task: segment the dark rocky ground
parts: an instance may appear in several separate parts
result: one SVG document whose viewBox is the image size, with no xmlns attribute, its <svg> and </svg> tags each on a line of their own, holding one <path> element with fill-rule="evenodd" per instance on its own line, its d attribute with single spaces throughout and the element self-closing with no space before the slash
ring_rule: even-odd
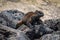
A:
<svg viewBox="0 0 60 40">
<path fill-rule="evenodd" d="M 28 29 L 29 31 L 29 28 L 24 25 L 23 25 L 19 28 L 17 30 L 13 28 L 17 27 L 16 26 L 17 22 L 21 19 L 22 19 L 22 18 L 24 15 L 24 13 L 20 11 L 16 10 L 4 10 L 6 11 L 1 11 L 0 14 L 0 40 L 30 40 L 25 34 Z M 46 34 L 41 37 L 40 39 L 35 39 L 38 40 L 60 40 L 60 19 L 48 19 L 50 20 L 45 20 L 44 23 L 45 28 L 50 27 L 54 27 L 52 28 L 57 27 L 58 27 L 58 31 L 55 32 L 54 30 L 54 32 L 50 34 Z M 36 31 L 39 27 L 39 25 L 36 25 Z M 27 29 L 23 31 L 20 31 L 26 27 Z M 8 35 L 8 36 L 7 37 L 7 35 Z"/>
<path fill-rule="evenodd" d="M 58 27 L 58 31 L 60 31 L 60 19 L 48 19 L 50 20 L 45 20 L 44 22 L 47 26 L 48 27 Z"/>
</svg>

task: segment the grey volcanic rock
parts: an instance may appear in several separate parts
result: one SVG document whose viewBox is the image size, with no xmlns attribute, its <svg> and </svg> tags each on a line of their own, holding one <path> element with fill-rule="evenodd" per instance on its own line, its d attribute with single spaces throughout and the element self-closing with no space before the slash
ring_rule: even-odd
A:
<svg viewBox="0 0 60 40">
<path fill-rule="evenodd" d="M 24 34 L 25 33 L 19 30 L 14 29 L 3 25 L 1 23 L 0 25 L 0 39 L 3 40 L 29 40 L 29 38 Z"/>
<path fill-rule="evenodd" d="M 2 11 L 0 14 L 0 23 L 4 25 L 9 26 L 13 28 L 15 28 L 16 25 L 19 20 L 22 19 L 23 15 L 24 17 L 24 13 L 20 11 L 16 10 L 4 10 L 6 11 Z"/>
<path fill-rule="evenodd" d="M 52 28 L 57 27 L 58 27 L 59 32 L 60 30 L 60 19 L 48 19 L 50 20 L 46 20 L 45 19 L 44 24 L 46 24 L 47 27 L 54 27 Z"/>
<path fill-rule="evenodd" d="M 41 37 L 40 40 L 60 40 L 60 31 L 56 32 L 55 32 L 51 34 L 47 34 Z"/>
<path fill-rule="evenodd" d="M 0 13 L 0 34 L 1 34 L 1 37 L 0 38 L 1 40 L 30 40 L 25 34 L 27 31 L 30 31 L 29 28 L 27 26 L 23 25 L 20 28 L 18 28 L 18 30 L 15 29 L 12 29 L 12 28 L 15 28 L 18 21 L 22 19 L 24 15 L 24 13 L 20 11 L 17 10 L 5 10 L 5 11 L 3 11 Z M 47 32 L 47 34 L 46 35 L 44 35 L 41 37 L 41 40 L 47 40 L 48 39 L 48 40 L 54 40 L 55 37 L 56 35 L 56 39 L 59 39 L 60 37 L 59 38 L 60 34 L 57 35 L 57 31 L 56 34 L 55 33 L 52 34 L 50 33 L 50 34 L 48 32 L 52 32 L 53 30 L 48 27 L 54 27 L 57 26 L 59 29 L 60 30 L 59 26 L 60 26 L 60 19 L 57 19 L 55 20 L 55 19 L 47 20 L 43 23 L 44 25 L 41 24 L 41 25 L 39 24 L 39 25 L 35 25 L 36 34 L 38 31 L 39 28 L 40 28 L 40 33 L 42 32 L 42 33 Z M 8 37 L 5 37 L 5 34 L 7 34 L 8 33 L 9 36 Z M 26 28 L 26 31 L 24 30 Z M 20 31 L 23 31 L 23 32 L 20 32 Z M 1 25 L 1 24 L 3 24 Z M 45 25 L 45 24 L 47 24 Z M 10 28 L 10 27 L 12 27 Z M 4 31 L 4 30 L 6 30 Z M 19 31 L 19 30 L 21 30 Z M 6 33 L 6 32 L 8 32 Z M 2 34 L 2 33 L 4 33 Z M 57 23 L 58 23 L 58 24 Z M 57 25 L 56 25 L 57 24 Z M 43 27 L 42 26 L 43 26 Z M 24 33 L 23 32 L 24 32 Z M 59 33 L 59 32 L 58 32 Z M 47 37 L 47 38 L 46 38 Z"/>
</svg>

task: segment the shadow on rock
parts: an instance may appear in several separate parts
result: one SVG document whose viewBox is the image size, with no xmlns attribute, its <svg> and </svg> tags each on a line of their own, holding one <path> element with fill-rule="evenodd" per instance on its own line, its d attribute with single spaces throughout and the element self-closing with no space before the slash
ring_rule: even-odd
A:
<svg viewBox="0 0 60 40">
<path fill-rule="evenodd" d="M 29 39 L 22 31 L 18 30 L 16 30 L 7 26 L 5 26 L 1 24 L 0 25 L 0 40 L 29 40 Z"/>
</svg>

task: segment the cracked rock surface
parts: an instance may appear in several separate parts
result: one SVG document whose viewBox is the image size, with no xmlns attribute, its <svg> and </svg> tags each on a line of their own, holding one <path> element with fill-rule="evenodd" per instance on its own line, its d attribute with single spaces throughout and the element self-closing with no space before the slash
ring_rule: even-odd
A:
<svg viewBox="0 0 60 40">
<path fill-rule="evenodd" d="M 9 26 L 13 28 L 15 28 L 17 22 L 21 19 L 22 19 L 22 18 L 24 15 L 24 13 L 17 10 L 4 10 L 6 11 L 2 11 L 0 14 L 0 23 L 4 25 Z"/>
<path fill-rule="evenodd" d="M 23 18 L 24 15 L 24 13 L 20 11 L 17 10 L 5 10 L 5 11 L 3 11 L 0 13 L 1 15 L 0 15 L 0 35 L 2 36 L 0 38 L 1 40 L 31 40 L 25 35 L 25 32 L 30 29 L 27 26 L 23 25 L 19 28 L 17 30 L 16 29 L 14 29 L 16 27 L 16 23 Z M 44 23 L 46 27 L 44 28 L 51 27 L 51 26 L 54 27 L 56 23 L 57 24 L 56 26 L 59 28 L 57 32 L 54 32 L 52 34 L 46 34 L 42 36 L 40 39 L 35 39 L 35 40 L 59 40 L 60 37 L 60 27 L 59 27 L 60 26 L 60 19 L 49 19 L 49 20 L 45 20 Z M 36 30 L 38 30 L 40 25 L 35 25 L 36 26 Z M 26 31 L 24 30 L 21 32 L 22 29 L 24 29 L 26 27 L 27 28 Z M 6 34 L 8 34 L 9 36 L 7 37 L 7 35 Z M 49 31 L 49 30 L 46 30 Z M 58 24 L 57 23 L 58 23 Z M 58 31 L 59 31 L 59 32 Z"/>
<path fill-rule="evenodd" d="M 0 25 L 0 40 L 31 40 L 24 34 L 25 33 L 19 30 L 14 29 L 7 26 L 5 26 L 1 24 Z"/>
</svg>

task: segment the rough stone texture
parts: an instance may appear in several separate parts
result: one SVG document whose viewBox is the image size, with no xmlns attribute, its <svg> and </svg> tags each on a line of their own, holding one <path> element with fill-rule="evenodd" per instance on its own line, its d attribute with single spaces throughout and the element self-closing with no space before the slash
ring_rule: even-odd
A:
<svg viewBox="0 0 60 40">
<path fill-rule="evenodd" d="M 20 11 L 17 10 L 5 10 L 5 11 L 3 11 L 0 13 L 0 24 L 3 24 L 3 26 L 2 27 L 0 27 L 0 33 L 2 30 L 1 29 L 4 29 L 10 32 L 11 33 L 8 38 L 7 38 L 5 36 L 1 34 L 1 37 L 3 40 L 6 40 L 7 39 L 7 40 L 30 40 L 27 38 L 27 39 L 25 39 L 26 35 L 24 34 L 23 33 L 25 33 L 30 30 L 27 26 L 23 25 L 20 28 L 19 27 L 17 32 L 18 32 L 17 35 L 19 35 L 19 36 L 16 36 L 16 33 L 13 32 L 16 32 L 16 30 L 15 29 L 11 29 L 11 28 L 15 28 L 17 22 L 19 22 L 19 20 L 21 20 L 24 15 L 24 13 Z M 51 26 L 54 27 L 54 26 L 57 22 L 60 22 L 59 19 L 57 19 L 56 20 L 55 19 L 53 20 L 53 19 L 47 20 L 44 22 L 44 27 L 41 29 L 42 32 L 42 29 L 44 29 L 44 31 L 47 31 L 48 32 L 48 31 L 54 31 L 48 28 L 48 27 L 51 27 Z M 36 33 L 41 25 L 35 25 L 35 30 L 36 30 Z M 19 30 L 24 32 L 23 33 L 21 33 L 21 36 L 19 32 Z M 55 39 L 52 37 L 52 40 Z M 56 26 L 60 27 L 58 26 L 59 24 L 57 25 Z M 50 36 L 52 36 L 51 33 Z M 45 35 L 42 35 L 45 36 Z M 52 25 L 52 24 L 54 24 Z M 6 27 L 6 26 L 8 26 Z M 10 28 L 10 27 L 12 27 Z M 53 35 L 53 36 L 55 36 Z M 20 37 L 22 37 L 20 38 Z M 58 39 L 56 38 L 56 39 Z M 51 21 L 50 21 L 51 20 Z M 0 25 L 1 26 L 1 25 Z M 4 27 L 5 26 L 5 27 Z M 25 28 L 26 28 L 26 29 Z M 43 33 L 43 32 L 42 33 Z M 11 34 L 12 34 L 12 35 Z M 24 36 L 25 35 L 25 36 Z M 37 40 L 37 39 L 36 39 Z M 39 39 L 38 39 L 39 40 Z"/>
<path fill-rule="evenodd" d="M 1 24 L 0 25 L 0 35 L 1 33 L 0 39 L 3 40 L 29 40 L 29 38 L 24 34 L 25 33 L 19 30 L 16 30 L 12 28 L 5 26 Z"/>
<path fill-rule="evenodd" d="M 59 32 L 60 30 L 60 19 L 48 19 L 50 20 L 46 20 L 45 19 L 44 24 L 46 24 L 47 27 L 58 27 Z"/>
<path fill-rule="evenodd" d="M 16 10 L 4 10 L 6 11 L 2 11 L 0 14 L 0 23 L 4 25 L 9 26 L 13 28 L 15 28 L 16 25 L 19 20 L 21 20 L 24 15 L 24 13 L 20 11 Z"/>
<path fill-rule="evenodd" d="M 0 32 L 1 36 L 0 39 L 3 40 L 29 40 L 28 36 L 27 38 L 26 35 L 25 36 L 24 32 L 20 32 L 21 29 L 24 28 L 24 24 L 21 28 L 20 26 L 20 30 L 16 30 L 11 28 L 15 28 L 18 21 L 21 20 L 24 15 L 24 13 L 20 11 L 16 10 L 4 10 L 6 11 L 2 11 L 0 14 L 1 14 L 0 17 Z M 4 37 L 6 36 L 4 34 L 10 35 L 8 37 Z M 7 34 L 6 32 L 7 30 Z M 4 32 L 4 30 L 5 30 L 5 31 Z M 2 33 L 3 33 L 3 34 L 2 35 Z"/>
<path fill-rule="evenodd" d="M 40 40 L 60 40 L 60 32 L 58 31 L 59 32 L 55 32 L 51 34 L 47 34 L 41 37 Z"/>
<path fill-rule="evenodd" d="M 0 11 L 3 11 L 3 10 L 12 10 L 12 9 L 16 9 L 25 13 L 27 13 L 28 11 L 35 11 L 35 10 L 39 10 L 44 12 L 44 17 L 42 18 L 41 19 L 44 21 L 46 20 L 50 22 L 45 22 L 45 23 L 47 27 L 49 27 L 51 26 L 54 27 L 55 24 L 56 24 L 58 21 L 55 20 L 55 19 L 60 19 L 60 1 L 59 0 L 0 0 Z M 4 15 L 4 17 L 6 17 L 6 18 L 2 18 L 2 17 L 0 17 L 0 23 L 2 23 L 3 25 L 7 25 L 8 24 L 8 26 L 15 28 L 16 23 L 18 21 L 19 18 L 16 18 L 16 16 L 14 16 L 13 18 L 10 18 L 10 17 L 12 17 L 12 16 L 8 17 L 5 16 L 5 14 L 7 15 L 8 14 L 9 14 L 8 16 L 10 15 L 10 13 L 8 13 L 6 14 L 6 12 L 3 12 L 2 15 Z M 53 40 L 55 36 L 54 35 L 52 36 L 52 34 L 47 34 L 51 36 Z M 59 28 L 59 31 L 60 31 L 60 23 L 58 25 L 56 25 Z M 8 22 L 4 19 L 9 18 L 10 19 Z M 23 28 L 24 25 L 19 28 L 21 30 L 21 28 Z M 53 21 L 49 21 L 51 18 Z M 12 20 L 12 23 L 9 22 Z M 3 23 L 1 22 L 2 19 Z M 0 15 L 1 16 L 1 14 Z M 12 19 L 14 19 L 12 20 Z M 13 20 L 15 20 L 13 21 Z M 5 14 L 4 14 L 5 13 Z M 15 15 L 15 14 L 14 14 Z M 16 19 L 15 18 L 16 18 Z M 53 19 L 54 19 L 54 20 Z M 59 22 L 60 22 L 60 21 Z M 38 29 L 38 28 L 37 28 Z M 57 36 L 58 37 L 58 36 Z M 12 38 L 13 39 L 13 38 Z M 57 38 L 56 38 L 57 39 Z"/>
</svg>

